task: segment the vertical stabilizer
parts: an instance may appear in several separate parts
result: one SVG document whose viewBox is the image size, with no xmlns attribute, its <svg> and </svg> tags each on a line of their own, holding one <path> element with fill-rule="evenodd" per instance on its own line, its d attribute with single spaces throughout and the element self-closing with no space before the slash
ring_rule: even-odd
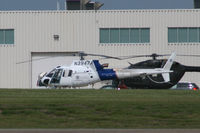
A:
<svg viewBox="0 0 200 133">
<path fill-rule="evenodd" d="M 175 52 L 174 54 L 173 52 L 167 61 L 163 68 L 165 70 L 170 70 L 176 56 Z"/>
<path fill-rule="evenodd" d="M 173 63 L 176 56 L 175 52 L 174 54 L 173 52 L 171 55 L 164 66 L 163 69 L 167 71 L 170 71 L 171 68 Z M 165 82 L 169 82 L 170 81 L 170 77 L 169 73 L 163 73 L 162 75 Z"/>
</svg>

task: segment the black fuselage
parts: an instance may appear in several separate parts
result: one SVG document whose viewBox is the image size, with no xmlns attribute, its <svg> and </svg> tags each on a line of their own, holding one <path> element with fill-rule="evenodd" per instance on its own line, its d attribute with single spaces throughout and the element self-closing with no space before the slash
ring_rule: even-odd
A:
<svg viewBox="0 0 200 133">
<path fill-rule="evenodd" d="M 149 76 L 141 77 L 137 77 L 124 79 L 124 81 L 125 85 L 131 88 L 144 89 L 168 89 L 178 83 L 186 72 L 200 72 L 200 67 L 186 66 L 183 65 L 177 62 L 174 62 L 171 68 L 171 69 L 174 72 L 170 73 L 170 82 L 164 82 L 163 78 L 161 74 Z M 135 64 L 131 64 L 128 68 L 130 69 L 139 68 L 143 69 L 156 68 L 161 68 L 166 62 L 166 60 L 165 59 L 162 59 L 158 60 L 149 60 L 141 62 Z M 114 82 L 116 85 L 118 81 L 114 81 Z"/>
</svg>

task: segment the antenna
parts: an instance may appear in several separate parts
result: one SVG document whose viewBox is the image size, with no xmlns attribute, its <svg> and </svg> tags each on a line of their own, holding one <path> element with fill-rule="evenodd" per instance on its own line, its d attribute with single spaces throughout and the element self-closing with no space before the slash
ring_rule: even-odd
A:
<svg viewBox="0 0 200 133">
<path fill-rule="evenodd" d="M 67 9 L 67 1 L 65 1 L 65 6 L 64 7 L 66 11 Z"/>
<path fill-rule="evenodd" d="M 57 0 L 57 10 L 60 10 L 60 5 L 59 0 Z"/>
</svg>

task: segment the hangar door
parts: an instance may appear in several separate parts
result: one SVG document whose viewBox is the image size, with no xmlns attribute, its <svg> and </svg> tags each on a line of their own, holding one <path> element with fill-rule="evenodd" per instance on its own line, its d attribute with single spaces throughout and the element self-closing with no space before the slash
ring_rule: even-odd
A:
<svg viewBox="0 0 200 133">
<path fill-rule="evenodd" d="M 32 71 L 31 78 L 32 82 L 31 83 L 31 87 L 34 88 L 40 88 L 42 87 L 38 87 L 37 84 L 38 75 L 42 72 L 48 72 L 52 70 L 54 68 L 58 66 L 65 65 L 71 65 L 72 61 L 75 60 L 79 60 L 79 58 L 78 56 L 74 56 L 72 55 L 76 53 L 62 53 L 58 52 L 54 53 L 49 52 L 47 53 L 31 53 L 32 63 L 32 68 L 31 73 Z"/>
</svg>

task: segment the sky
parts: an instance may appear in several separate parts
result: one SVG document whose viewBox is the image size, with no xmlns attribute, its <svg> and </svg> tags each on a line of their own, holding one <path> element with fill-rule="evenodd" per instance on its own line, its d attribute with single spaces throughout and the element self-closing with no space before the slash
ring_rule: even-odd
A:
<svg viewBox="0 0 200 133">
<path fill-rule="evenodd" d="M 100 9 L 104 10 L 121 9 L 192 9 L 193 7 L 193 0 L 91 0 L 93 1 L 97 1 L 103 3 L 104 3 L 104 6 Z M 57 1 L 59 1 L 61 10 L 64 10 L 64 2 L 67 0 L 0 0 L 0 10 L 56 10 L 57 8 Z"/>
</svg>

